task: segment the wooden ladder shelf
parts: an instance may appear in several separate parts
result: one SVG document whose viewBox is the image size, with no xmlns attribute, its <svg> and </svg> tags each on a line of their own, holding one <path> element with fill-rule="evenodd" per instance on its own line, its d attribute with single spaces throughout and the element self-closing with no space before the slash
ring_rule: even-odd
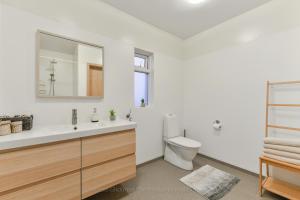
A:
<svg viewBox="0 0 300 200">
<path fill-rule="evenodd" d="M 300 173 L 300 165 L 296 165 L 262 156 L 259 159 L 260 170 L 259 179 L 259 192 L 262 197 L 263 189 L 292 200 L 300 200 L 300 187 L 274 178 L 270 176 L 269 170 L 269 166 L 273 166 L 297 173 Z M 300 133 L 300 128 L 269 124 L 269 111 L 270 107 L 300 107 L 300 104 L 274 104 L 269 102 L 270 90 L 270 86 L 279 85 L 300 84 L 300 81 L 296 81 L 274 82 L 269 82 L 268 80 L 267 85 L 266 110 L 266 118 L 265 133 L 265 137 L 268 137 L 270 128 L 280 129 L 292 131 L 299 131 Z M 262 173 L 263 165 L 264 163 L 266 167 L 266 176 L 264 180 L 262 174 Z"/>
</svg>

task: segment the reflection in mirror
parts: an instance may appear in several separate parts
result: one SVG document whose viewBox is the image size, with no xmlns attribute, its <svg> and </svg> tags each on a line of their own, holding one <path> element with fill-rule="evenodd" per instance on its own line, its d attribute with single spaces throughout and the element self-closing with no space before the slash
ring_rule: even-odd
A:
<svg viewBox="0 0 300 200">
<path fill-rule="evenodd" d="M 99 46 L 86 43 L 43 32 L 39 32 L 38 42 L 39 46 L 38 50 L 38 83 L 37 87 L 38 96 L 43 97 L 103 97 L 104 93 L 103 52 L 103 48 Z"/>
</svg>

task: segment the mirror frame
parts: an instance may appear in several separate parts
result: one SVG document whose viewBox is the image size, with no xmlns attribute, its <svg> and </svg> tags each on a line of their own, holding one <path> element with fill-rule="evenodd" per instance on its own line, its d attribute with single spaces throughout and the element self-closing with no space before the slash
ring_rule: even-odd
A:
<svg viewBox="0 0 300 200">
<path fill-rule="evenodd" d="M 104 50 L 104 46 L 99 45 L 79 40 L 65 36 L 41 30 L 37 30 L 36 37 L 36 64 L 35 77 L 36 81 L 35 85 L 36 89 L 35 90 L 36 96 L 37 98 L 48 99 L 104 99 L 105 93 L 105 67 Z M 86 45 L 92 46 L 97 48 L 101 48 L 102 50 L 103 71 L 103 96 L 43 96 L 39 94 L 39 86 L 40 68 L 40 34 L 44 34 L 55 37 L 68 40 Z"/>
</svg>

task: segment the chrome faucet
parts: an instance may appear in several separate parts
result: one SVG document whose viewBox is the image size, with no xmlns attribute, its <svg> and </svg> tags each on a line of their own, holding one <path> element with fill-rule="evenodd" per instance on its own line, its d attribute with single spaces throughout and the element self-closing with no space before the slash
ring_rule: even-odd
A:
<svg viewBox="0 0 300 200">
<path fill-rule="evenodd" d="M 77 124 L 77 109 L 73 109 L 72 112 L 72 125 L 76 126 Z"/>
<path fill-rule="evenodd" d="M 130 121 L 132 121 L 132 113 L 131 108 L 129 112 L 126 116 L 126 118 Z"/>
</svg>

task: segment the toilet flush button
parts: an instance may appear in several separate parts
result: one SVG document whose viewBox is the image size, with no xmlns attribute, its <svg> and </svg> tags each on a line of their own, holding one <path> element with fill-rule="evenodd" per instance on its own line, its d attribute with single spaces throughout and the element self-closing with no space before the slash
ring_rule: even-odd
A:
<svg viewBox="0 0 300 200">
<path fill-rule="evenodd" d="M 222 124 L 220 120 L 215 120 L 213 123 L 213 128 L 216 130 L 221 130 L 222 126 Z"/>
</svg>

